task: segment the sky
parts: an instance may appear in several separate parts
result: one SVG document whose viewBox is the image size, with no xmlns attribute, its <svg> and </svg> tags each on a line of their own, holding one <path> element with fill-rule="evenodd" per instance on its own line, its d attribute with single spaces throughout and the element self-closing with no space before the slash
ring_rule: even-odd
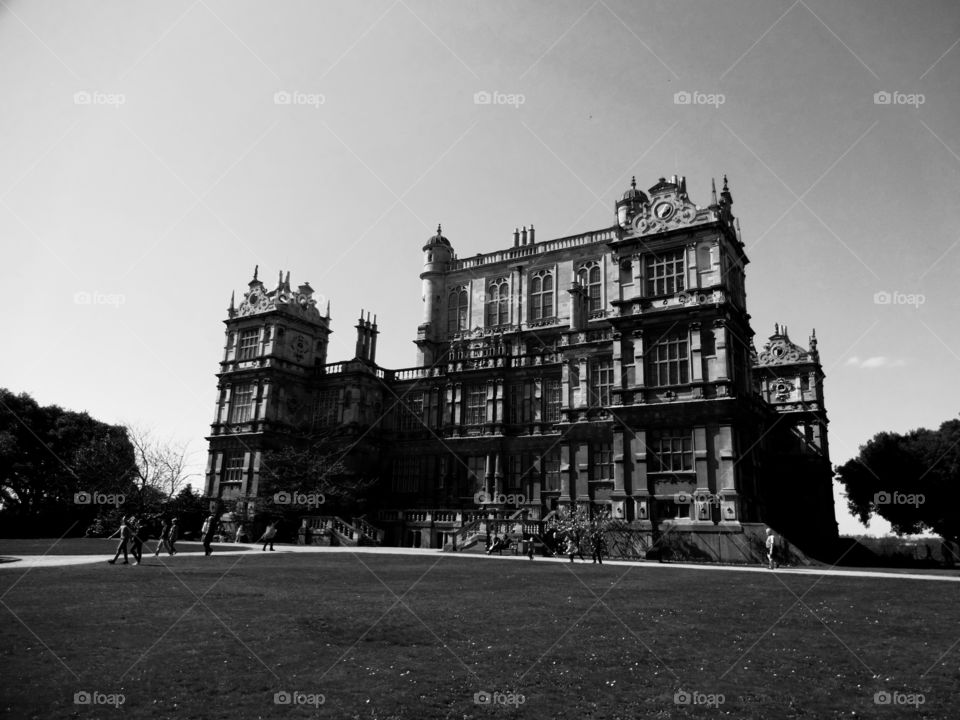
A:
<svg viewBox="0 0 960 720">
<path fill-rule="evenodd" d="M 628 2 L 620 0 L 530 2 L 385 0 L 326 2 L 0 0 L 0 280 L 8 297 L 1 310 L 7 350 L 0 355 L 0 386 L 112 422 L 130 422 L 189 444 L 194 486 L 201 486 L 230 292 L 244 290 L 256 264 L 266 282 L 289 270 L 293 285 L 306 281 L 332 306 L 331 362 L 351 357 L 360 309 L 379 315 L 378 363 L 395 369 L 415 365 L 423 243 L 440 222 L 461 258 L 510 246 L 514 227 L 535 224 L 539 241 L 612 225 L 614 203 L 635 174 L 642 189 L 671 174 L 685 175 L 692 201 L 709 205 L 711 177 L 728 176 L 749 259 L 746 293 L 759 349 L 779 321 L 802 346 L 815 327 L 824 370 L 832 462 L 842 465 L 875 433 L 935 426 L 957 416 L 960 231 L 960 5 L 954 2 L 771 0 Z M 838 488 L 837 517 L 845 534 L 865 531 L 847 512 Z M 890 527 L 878 518 L 867 532 L 885 533 Z"/>
</svg>

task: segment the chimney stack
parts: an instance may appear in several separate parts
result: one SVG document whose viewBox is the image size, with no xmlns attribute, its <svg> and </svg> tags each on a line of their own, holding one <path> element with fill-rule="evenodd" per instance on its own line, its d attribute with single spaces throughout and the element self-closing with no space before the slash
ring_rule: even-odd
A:
<svg viewBox="0 0 960 720">
<path fill-rule="evenodd" d="M 527 229 L 524 225 L 521 233 L 522 245 L 526 246 L 528 243 L 528 238 Z"/>
<path fill-rule="evenodd" d="M 535 230 L 533 225 L 531 224 L 530 228 L 529 229 L 529 244 L 532 245 L 535 243 Z"/>
<path fill-rule="evenodd" d="M 514 239 L 514 247 L 518 247 L 520 242 L 519 237 L 520 239 L 519 231 L 518 227 L 517 229 L 516 227 L 513 235 Z"/>
</svg>

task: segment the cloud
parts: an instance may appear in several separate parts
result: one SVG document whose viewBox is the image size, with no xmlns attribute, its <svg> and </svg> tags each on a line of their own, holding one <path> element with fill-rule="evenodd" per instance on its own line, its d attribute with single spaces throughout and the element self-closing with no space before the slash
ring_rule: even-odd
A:
<svg viewBox="0 0 960 720">
<path fill-rule="evenodd" d="M 873 356 L 862 360 L 856 356 L 852 356 L 846 361 L 845 365 L 866 369 L 903 367 L 908 363 L 903 359 L 895 359 L 885 356 Z"/>
</svg>

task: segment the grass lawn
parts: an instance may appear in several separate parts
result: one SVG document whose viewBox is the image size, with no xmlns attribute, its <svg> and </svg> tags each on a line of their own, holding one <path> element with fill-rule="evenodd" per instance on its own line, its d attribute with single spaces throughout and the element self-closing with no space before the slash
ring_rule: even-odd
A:
<svg viewBox="0 0 960 720">
<path fill-rule="evenodd" d="M 240 555 L 178 556 L 166 566 L 151 557 L 139 567 L 100 564 L 18 571 L 13 565 L 0 571 L 0 715 L 15 718 L 290 718 L 605 718 L 735 717 L 740 718 L 956 718 L 960 704 L 960 607 L 955 584 L 895 579 L 816 577 L 637 566 L 621 567 L 439 556 L 249 553 Z M 123 707 L 74 704 L 75 693 L 123 694 Z M 105 553 L 103 541 L 69 540 L 57 546 L 63 554 Z M 322 706 L 275 704 L 275 693 L 299 691 L 298 701 L 323 700 Z M 0 555 L 23 553 L 31 541 L 0 541 Z M 490 706 L 474 702 L 477 692 L 501 693 Z M 889 706 L 874 703 L 877 692 L 900 693 Z"/>
</svg>

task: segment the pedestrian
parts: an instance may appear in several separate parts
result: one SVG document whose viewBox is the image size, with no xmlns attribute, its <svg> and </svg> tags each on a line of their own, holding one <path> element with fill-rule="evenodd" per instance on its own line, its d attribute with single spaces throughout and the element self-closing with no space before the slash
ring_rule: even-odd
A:
<svg viewBox="0 0 960 720">
<path fill-rule="evenodd" d="M 775 569 L 775 559 L 776 537 L 772 529 L 768 528 L 766 531 L 767 535 L 765 543 L 769 569 Z"/>
<path fill-rule="evenodd" d="M 535 536 L 533 533 L 529 533 L 527 541 L 527 555 L 530 560 L 534 560 L 534 554 Z"/>
<path fill-rule="evenodd" d="M 572 535 L 567 538 L 566 551 L 570 559 L 570 563 L 574 563 L 574 557 L 579 551 L 577 544 Z M 582 554 L 581 557 L 582 560 Z"/>
<path fill-rule="evenodd" d="M 270 551 L 274 551 L 274 547 L 273 545 L 276 534 L 276 522 L 268 524 L 262 536 L 258 542 L 263 542 L 263 546 L 262 551 L 266 551 L 268 543 L 270 547 Z"/>
<path fill-rule="evenodd" d="M 215 513 L 211 513 L 204 523 L 201 532 L 201 537 L 206 557 L 212 554 L 212 550 L 211 544 L 217 529 L 217 521 Z"/>
<path fill-rule="evenodd" d="M 306 545 L 306 539 L 308 531 L 307 524 L 307 520 L 303 518 L 301 525 L 298 529 L 298 534 L 297 545 Z"/>
<path fill-rule="evenodd" d="M 245 526 L 243 522 L 240 522 L 238 525 L 235 537 L 235 543 L 240 543 L 242 540 L 247 541 L 247 535 Z"/>
<path fill-rule="evenodd" d="M 143 534 L 143 525 L 136 516 L 131 516 L 128 520 L 128 524 L 130 528 L 131 540 L 131 552 L 134 558 L 134 565 L 139 565 L 142 558 L 142 551 L 144 539 Z"/>
<path fill-rule="evenodd" d="M 171 524 L 168 537 L 168 543 L 170 554 L 173 555 L 178 554 L 174 543 L 179 539 L 180 531 L 180 527 L 178 523 L 178 519 L 174 517 Z"/>
<path fill-rule="evenodd" d="M 130 538 L 130 529 L 125 518 L 121 518 L 121 525 L 118 532 L 120 537 L 114 558 L 107 561 L 110 564 L 115 564 L 121 552 L 123 553 L 124 559 L 123 564 L 128 564 L 128 545 Z"/>
<path fill-rule="evenodd" d="M 160 537 L 159 537 L 154 555 L 155 557 L 159 556 L 160 550 L 165 548 L 170 556 L 174 555 L 169 542 L 170 530 L 170 523 L 165 517 L 161 521 Z"/>
<path fill-rule="evenodd" d="M 602 565 L 602 556 L 606 550 L 606 546 L 603 531 L 598 529 L 593 533 L 591 538 L 592 556 L 593 563 Z"/>
</svg>

